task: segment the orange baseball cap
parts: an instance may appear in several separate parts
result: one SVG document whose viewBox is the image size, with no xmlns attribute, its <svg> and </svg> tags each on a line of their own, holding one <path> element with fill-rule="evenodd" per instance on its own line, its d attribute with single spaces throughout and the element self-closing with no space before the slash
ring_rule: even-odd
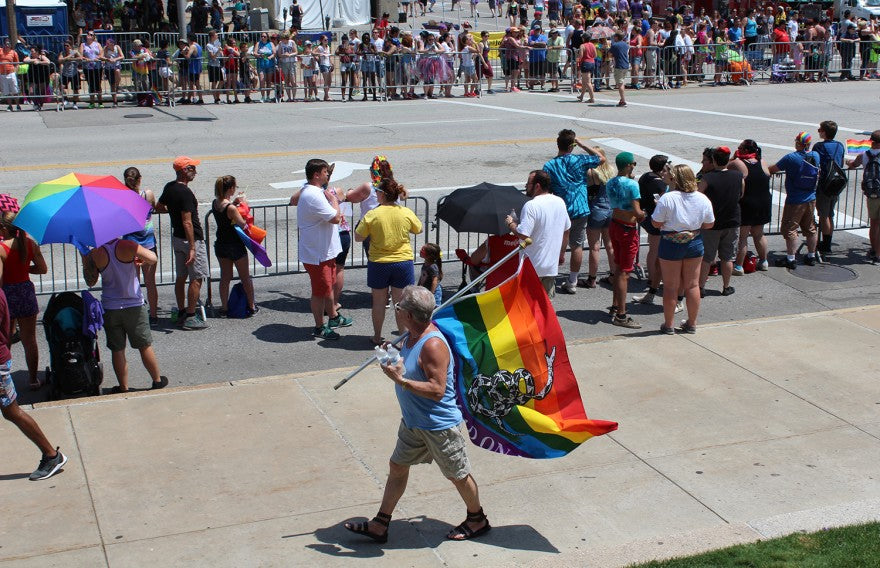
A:
<svg viewBox="0 0 880 568">
<path fill-rule="evenodd" d="M 200 160 L 193 159 L 187 156 L 180 156 L 175 159 L 173 163 L 173 167 L 175 171 L 180 171 L 184 170 L 187 166 L 196 166 L 200 164 Z"/>
</svg>

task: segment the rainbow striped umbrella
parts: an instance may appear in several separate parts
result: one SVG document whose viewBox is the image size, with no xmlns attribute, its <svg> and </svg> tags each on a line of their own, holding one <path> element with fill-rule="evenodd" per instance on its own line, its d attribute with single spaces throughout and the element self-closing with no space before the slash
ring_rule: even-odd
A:
<svg viewBox="0 0 880 568">
<path fill-rule="evenodd" d="M 72 243 L 84 254 L 92 247 L 100 246 L 122 235 L 143 229 L 150 210 L 149 203 L 114 177 L 71 173 L 60 178 L 39 184 L 29 191 L 13 224 L 28 233 L 40 244 L 55 243 Z"/>
</svg>

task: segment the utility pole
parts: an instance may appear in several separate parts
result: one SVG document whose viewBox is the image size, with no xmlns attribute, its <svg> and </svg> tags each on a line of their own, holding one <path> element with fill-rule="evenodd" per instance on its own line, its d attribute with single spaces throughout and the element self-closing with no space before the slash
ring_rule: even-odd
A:
<svg viewBox="0 0 880 568">
<path fill-rule="evenodd" d="M 18 39 L 17 22 L 16 17 L 14 0 L 6 0 L 6 19 L 8 26 L 8 36 L 11 44 L 14 48 Z"/>
<path fill-rule="evenodd" d="M 179 38 L 183 39 L 187 39 L 186 26 L 186 0 L 178 0 L 177 3 L 178 23 L 179 27 Z"/>
</svg>

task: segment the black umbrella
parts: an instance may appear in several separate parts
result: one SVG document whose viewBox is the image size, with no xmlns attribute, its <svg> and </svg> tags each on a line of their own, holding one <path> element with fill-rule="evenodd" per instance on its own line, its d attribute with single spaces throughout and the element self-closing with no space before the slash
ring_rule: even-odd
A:
<svg viewBox="0 0 880 568">
<path fill-rule="evenodd" d="M 458 189 L 441 199 L 438 205 L 437 217 L 459 232 L 472 232 L 502 235 L 509 232 L 504 219 L 513 210 L 518 214 L 524 204 L 528 201 L 528 197 L 513 186 L 503 186 L 484 182 L 477 185 Z"/>
</svg>

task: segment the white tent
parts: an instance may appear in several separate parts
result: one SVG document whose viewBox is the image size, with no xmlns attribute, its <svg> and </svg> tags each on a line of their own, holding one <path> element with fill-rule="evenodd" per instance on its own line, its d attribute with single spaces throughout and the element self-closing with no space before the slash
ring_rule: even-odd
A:
<svg viewBox="0 0 880 568">
<path fill-rule="evenodd" d="M 330 20 L 331 27 L 362 25 L 370 22 L 370 0 L 297 0 L 303 11 L 302 29 L 323 29 L 321 20 L 322 15 Z M 291 21 L 289 13 L 292 0 L 274 0 L 274 18 L 277 22 L 281 22 L 283 18 L 283 9 L 289 9 L 286 23 L 288 27 Z"/>
</svg>

